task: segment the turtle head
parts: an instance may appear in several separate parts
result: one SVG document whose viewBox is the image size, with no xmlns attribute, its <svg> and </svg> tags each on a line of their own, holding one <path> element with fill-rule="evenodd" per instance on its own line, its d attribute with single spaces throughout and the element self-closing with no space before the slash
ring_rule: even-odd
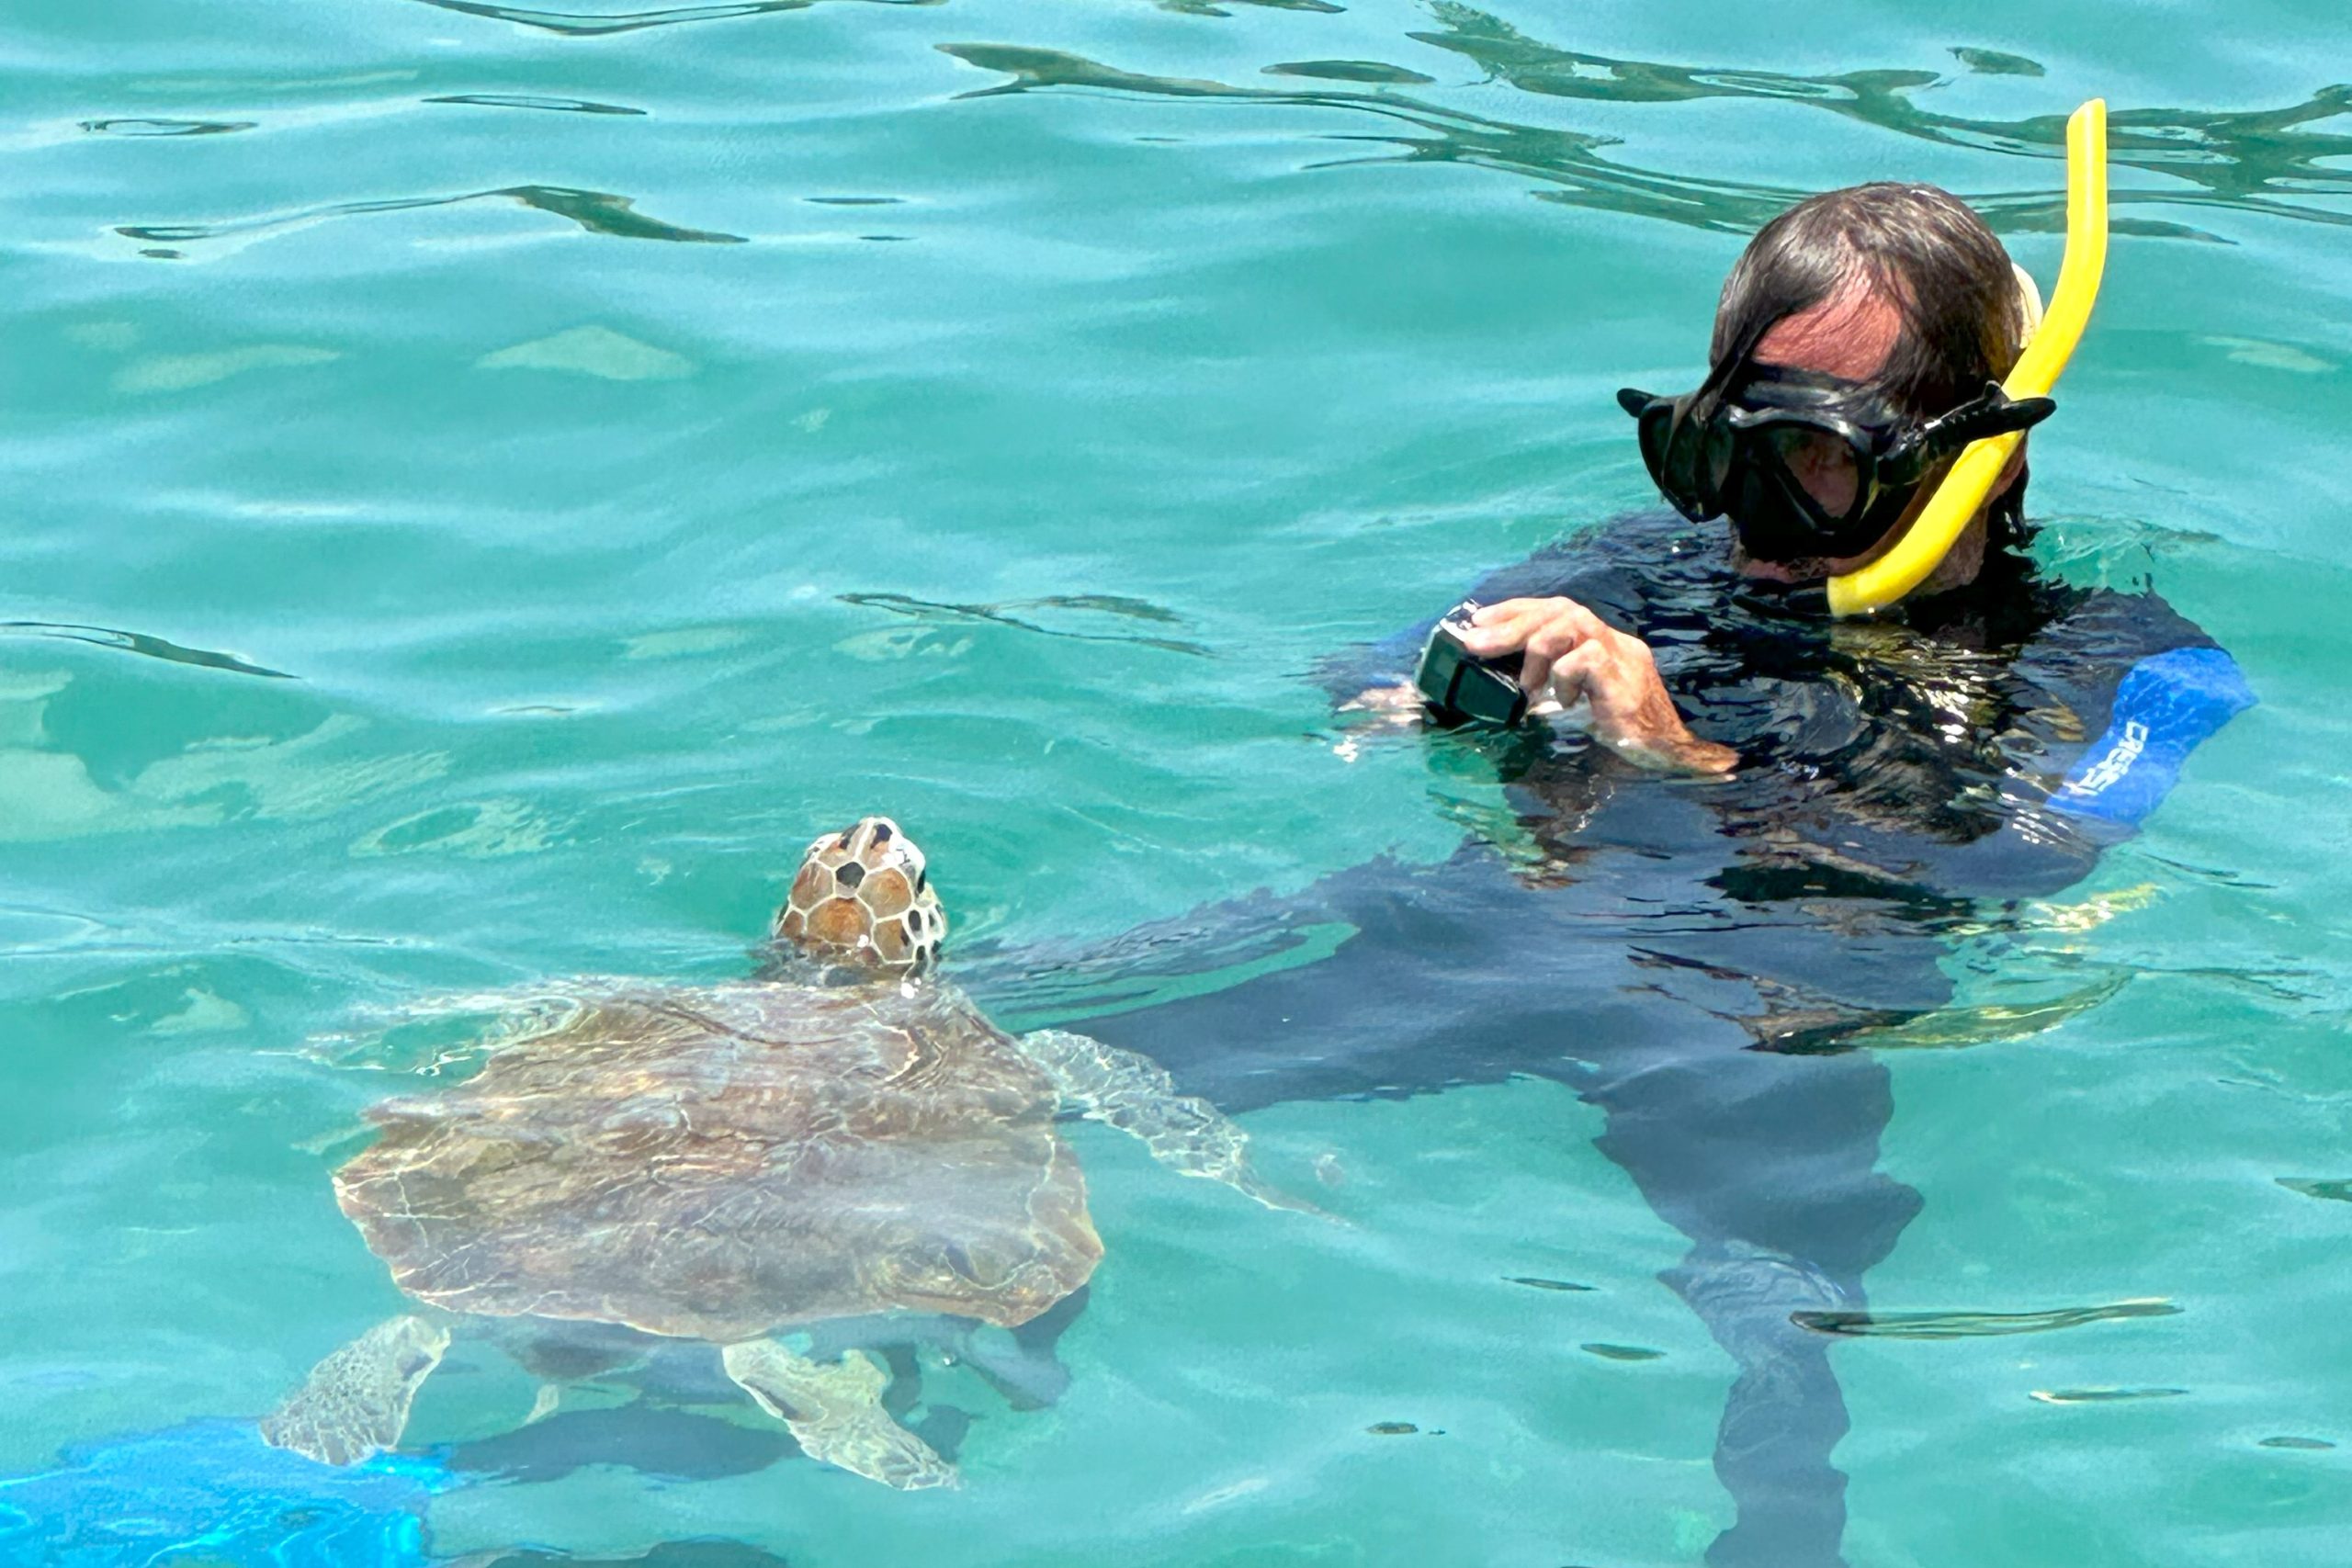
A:
<svg viewBox="0 0 2352 1568">
<path fill-rule="evenodd" d="M 929 887 L 922 852 L 887 817 L 866 817 L 847 829 L 820 838 L 809 846 L 774 926 L 774 936 L 824 964 L 893 973 L 913 973 L 928 968 L 935 960 L 946 926 L 935 893 Z"/>
</svg>

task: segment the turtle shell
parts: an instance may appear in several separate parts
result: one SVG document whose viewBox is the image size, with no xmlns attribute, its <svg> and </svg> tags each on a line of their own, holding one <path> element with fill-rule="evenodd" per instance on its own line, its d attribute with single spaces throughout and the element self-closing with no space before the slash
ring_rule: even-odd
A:
<svg viewBox="0 0 2352 1568">
<path fill-rule="evenodd" d="M 1056 1132 L 1053 1087 L 956 990 L 941 984 L 836 987 L 752 982 L 702 989 L 645 992 L 585 1005 L 556 1027 L 500 1049 L 473 1078 L 449 1091 L 388 1101 L 369 1112 L 382 1136 L 336 1172 L 337 1201 L 409 1295 L 457 1312 L 614 1322 L 656 1334 L 734 1342 L 815 1320 L 899 1310 L 950 1313 L 1012 1326 L 1027 1321 L 1084 1283 L 1102 1254 L 1076 1157 Z"/>
</svg>

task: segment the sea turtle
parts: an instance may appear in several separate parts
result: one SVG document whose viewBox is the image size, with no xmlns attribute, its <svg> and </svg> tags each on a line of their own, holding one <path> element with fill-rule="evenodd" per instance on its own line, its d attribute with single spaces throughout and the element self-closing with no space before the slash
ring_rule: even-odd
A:
<svg viewBox="0 0 2352 1568">
<path fill-rule="evenodd" d="M 1083 1285 L 1102 1255 L 1078 1163 L 1055 1125 L 1064 1111 L 1095 1117 L 1142 1139 L 1161 1162 L 1287 1207 L 1251 1173 L 1245 1134 L 1204 1100 L 1176 1096 L 1166 1074 L 1148 1059 L 1059 1031 L 1010 1037 L 933 971 L 946 925 L 919 849 L 888 818 L 872 816 L 811 844 L 771 931 L 777 960 L 761 978 L 697 988 L 639 987 L 584 995 L 492 1050 L 479 1072 L 452 1090 L 384 1101 L 368 1113 L 381 1135 L 334 1175 L 337 1201 L 407 1295 L 445 1313 L 560 1332 L 601 1325 L 718 1345 L 726 1375 L 787 1426 L 808 1455 L 899 1488 L 953 1483 L 955 1468 L 883 1410 L 884 1370 L 856 1348 L 825 1361 L 776 1337 L 796 1328 L 880 1314 L 940 1314 L 1008 1326 L 1025 1324 Z M 440 1313 L 395 1317 L 332 1353 L 262 1426 L 268 1441 L 331 1463 L 352 1463 L 397 1444 L 414 1391 L 448 1348 L 449 1328 Z"/>
</svg>

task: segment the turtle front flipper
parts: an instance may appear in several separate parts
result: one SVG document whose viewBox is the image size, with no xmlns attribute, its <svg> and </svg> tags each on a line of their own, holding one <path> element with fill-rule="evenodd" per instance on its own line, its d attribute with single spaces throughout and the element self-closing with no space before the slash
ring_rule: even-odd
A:
<svg viewBox="0 0 2352 1568">
<path fill-rule="evenodd" d="M 316 1365 L 302 1386 L 261 1424 L 260 1433 L 266 1442 L 334 1466 L 356 1463 L 397 1445 L 419 1384 L 438 1366 L 450 1341 L 447 1330 L 413 1314 L 385 1321 L 328 1356 Z"/>
<path fill-rule="evenodd" d="M 838 1363 L 826 1365 L 798 1355 L 773 1338 L 763 1338 L 728 1345 L 721 1355 L 726 1371 L 766 1411 L 785 1423 L 808 1456 L 901 1490 L 956 1484 L 956 1469 L 883 1410 L 880 1399 L 889 1379 L 869 1356 L 854 1349 L 844 1352 Z"/>
<path fill-rule="evenodd" d="M 1183 1174 L 1223 1182 L 1267 1207 L 1320 1213 L 1315 1206 L 1270 1188 L 1257 1175 L 1249 1156 L 1249 1135 L 1207 1100 L 1178 1094 L 1171 1076 L 1149 1058 L 1066 1030 L 1041 1030 L 1018 1037 L 1020 1051 L 1049 1077 L 1067 1108 L 1123 1131 L 1143 1142 L 1158 1161 Z"/>
</svg>

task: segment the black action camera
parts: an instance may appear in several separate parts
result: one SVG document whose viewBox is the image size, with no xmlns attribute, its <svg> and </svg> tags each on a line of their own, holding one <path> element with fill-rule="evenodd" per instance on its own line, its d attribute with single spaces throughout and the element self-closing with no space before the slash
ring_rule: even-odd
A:
<svg viewBox="0 0 2352 1568">
<path fill-rule="evenodd" d="M 1479 607 L 1476 601 L 1464 601 L 1439 620 L 1424 648 L 1415 682 L 1435 721 L 1449 728 L 1471 722 L 1506 728 L 1516 726 L 1527 712 L 1528 699 L 1516 676 L 1525 656 L 1520 651 L 1483 660 L 1464 649 L 1458 635 L 1471 626 L 1473 615 Z"/>
</svg>

